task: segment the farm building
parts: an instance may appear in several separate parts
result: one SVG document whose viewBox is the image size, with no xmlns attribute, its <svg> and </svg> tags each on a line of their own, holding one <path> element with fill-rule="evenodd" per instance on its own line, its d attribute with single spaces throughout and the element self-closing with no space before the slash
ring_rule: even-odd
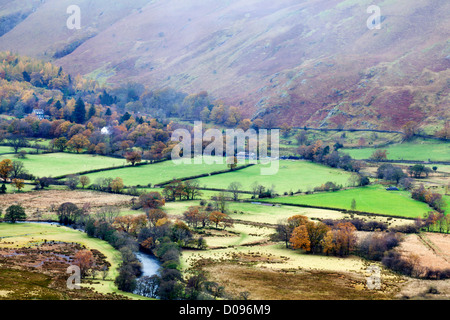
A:
<svg viewBox="0 0 450 320">
<path fill-rule="evenodd" d="M 385 189 L 388 191 L 398 191 L 400 190 L 396 187 L 390 187 Z"/>
</svg>

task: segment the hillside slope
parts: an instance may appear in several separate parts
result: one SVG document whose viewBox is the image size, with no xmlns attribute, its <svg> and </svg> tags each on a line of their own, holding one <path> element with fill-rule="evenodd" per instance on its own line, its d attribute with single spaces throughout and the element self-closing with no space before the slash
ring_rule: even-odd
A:
<svg viewBox="0 0 450 320">
<path fill-rule="evenodd" d="M 172 87 L 190 93 L 206 90 L 215 98 L 240 107 L 248 117 L 260 117 L 273 124 L 289 123 L 296 126 L 398 129 L 408 121 L 416 121 L 424 125 L 440 126 L 450 118 L 449 98 L 450 58 L 450 22 L 446 16 L 450 9 L 450 2 L 446 0 L 386 0 L 379 4 L 382 16 L 381 30 L 367 28 L 367 8 L 374 3 L 370 0 L 243 0 L 227 1 L 205 0 L 138 0 L 129 4 L 125 1 L 78 1 L 82 12 L 82 30 L 68 30 L 65 26 L 66 19 L 65 8 L 72 3 L 65 0 L 47 0 L 23 21 L 0 38 L 0 50 L 12 50 L 41 58 L 54 59 L 56 52 L 72 52 L 54 62 L 69 72 L 87 75 L 109 83 L 132 81 L 140 82 L 151 88 Z M 65 50 L 75 43 L 75 51 Z"/>
</svg>

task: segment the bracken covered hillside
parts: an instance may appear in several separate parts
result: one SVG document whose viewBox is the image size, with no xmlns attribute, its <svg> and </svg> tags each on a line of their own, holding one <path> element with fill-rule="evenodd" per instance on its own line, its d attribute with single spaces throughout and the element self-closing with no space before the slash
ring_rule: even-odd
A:
<svg viewBox="0 0 450 320">
<path fill-rule="evenodd" d="M 68 30 L 66 8 L 73 3 L 65 0 L 27 1 L 0 0 L 0 21 L 7 21 L 9 27 L 0 38 L 0 50 L 12 50 L 25 55 L 52 60 L 70 73 L 88 75 L 107 83 L 135 81 L 155 89 L 171 87 L 190 93 L 206 90 L 214 97 L 241 108 L 249 118 L 272 118 L 275 124 L 287 123 L 296 126 L 398 129 L 409 121 L 416 121 L 424 127 L 440 127 L 450 118 L 450 21 L 447 16 L 450 11 L 450 2 L 446 0 L 385 0 L 377 3 L 381 10 L 381 29 L 370 30 L 366 24 L 371 14 L 366 10 L 374 2 L 370 0 L 237 0 L 232 1 L 196 0 L 78 1 L 82 16 L 82 30 Z"/>
</svg>

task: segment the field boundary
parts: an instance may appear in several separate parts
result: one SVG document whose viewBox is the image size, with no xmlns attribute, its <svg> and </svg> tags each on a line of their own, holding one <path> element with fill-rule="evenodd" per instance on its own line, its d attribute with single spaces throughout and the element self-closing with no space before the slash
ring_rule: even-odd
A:
<svg viewBox="0 0 450 320">
<path fill-rule="evenodd" d="M 74 175 L 84 175 L 94 173 L 110 171 L 119 169 L 123 169 L 127 168 L 144 166 L 163 162 L 170 160 L 156 160 L 158 161 L 151 162 L 147 162 L 135 164 L 134 166 L 130 164 L 131 165 L 123 165 L 114 167 L 110 167 L 106 168 L 89 170 L 75 173 L 76 174 L 68 174 L 54 177 L 54 179 L 58 180 L 66 178 L 69 176 Z"/>
<path fill-rule="evenodd" d="M 228 173 L 237 171 L 256 165 L 254 164 L 248 164 L 237 167 L 233 170 L 228 169 L 224 170 L 216 171 L 188 177 L 177 179 L 175 179 L 175 180 L 180 181 L 186 181 L 200 178 L 205 177 L 211 176 Z M 154 188 L 159 188 L 167 185 L 173 182 L 174 180 L 174 179 L 172 179 L 172 180 L 160 183 L 154 185 Z M 206 190 L 208 190 L 204 188 L 200 188 L 198 189 Z"/>
<path fill-rule="evenodd" d="M 381 160 L 365 159 L 361 159 L 358 161 L 363 161 L 375 163 L 396 163 L 415 164 L 435 164 L 450 165 L 450 161 L 431 161 L 411 160 Z"/>
<path fill-rule="evenodd" d="M 395 215 L 392 215 L 377 213 L 361 211 L 351 210 L 333 207 L 319 206 L 310 205 L 302 204 L 294 204 L 282 202 L 270 202 L 266 200 L 262 199 L 261 201 L 261 198 L 258 202 L 276 205 L 281 205 L 297 207 L 311 208 L 329 210 L 335 211 L 339 211 L 343 213 L 352 214 L 371 216 L 389 217 L 401 219 L 411 220 L 415 220 L 415 218 Z M 244 200 L 244 202 L 255 202 L 255 200 Z"/>
</svg>

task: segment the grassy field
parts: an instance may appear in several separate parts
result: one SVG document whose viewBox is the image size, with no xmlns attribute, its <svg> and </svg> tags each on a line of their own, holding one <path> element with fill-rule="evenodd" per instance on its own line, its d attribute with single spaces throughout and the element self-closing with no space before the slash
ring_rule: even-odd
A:
<svg viewBox="0 0 450 320">
<path fill-rule="evenodd" d="M 305 161 L 299 161 L 279 160 L 279 171 L 274 175 L 261 175 L 261 168 L 269 166 L 260 164 L 237 171 L 210 177 L 206 177 L 198 179 L 201 187 L 216 188 L 226 189 L 233 182 L 240 182 L 242 186 L 241 190 L 250 191 L 252 190 L 251 186 L 255 181 L 269 189 L 273 184 L 275 187 L 275 191 L 280 194 L 286 192 L 302 190 L 302 191 L 311 190 L 329 181 L 346 186 L 351 175 L 350 173 L 340 170 Z"/>
<path fill-rule="evenodd" d="M 311 219 L 341 219 L 350 218 L 349 213 L 344 213 L 338 210 L 332 210 L 312 208 L 308 208 L 288 205 L 274 205 L 257 202 L 252 203 L 248 202 L 227 202 L 227 214 L 236 221 L 242 221 L 254 223 L 259 223 L 275 225 L 281 220 L 286 219 L 295 215 L 304 215 Z M 184 201 L 182 202 L 167 202 L 164 209 L 171 217 L 181 218 L 183 213 L 191 206 L 198 206 L 200 201 Z M 392 226 L 410 224 L 411 220 L 383 217 L 371 217 L 369 218 L 386 223 Z M 136 214 L 136 211 L 130 211 L 130 214 Z M 367 219 L 367 216 L 361 216 L 362 219 Z"/>
<path fill-rule="evenodd" d="M 45 240 L 50 241 L 60 241 L 68 243 L 74 242 L 85 246 L 90 249 L 96 249 L 103 253 L 111 264 L 110 271 L 106 280 L 96 280 L 97 284 L 95 286 L 96 291 L 103 293 L 113 293 L 113 292 L 133 298 L 139 298 L 139 296 L 119 291 L 112 280 L 116 278 L 118 274 L 118 268 L 121 262 L 120 252 L 116 250 L 105 241 L 95 238 L 88 237 L 85 233 L 65 227 L 34 223 L 20 223 L 14 224 L 4 223 L 0 223 L 0 247 L 9 248 L 14 248 L 27 246 L 30 242 L 39 243 Z M 6 244 L 1 242 L 8 242 Z"/>
<path fill-rule="evenodd" d="M 0 155 L 7 154 L 11 154 L 10 157 L 14 157 L 14 155 L 11 155 L 14 153 L 14 149 L 12 147 L 8 146 L 0 146 Z M 35 149 L 31 148 L 22 148 L 18 151 L 20 151 L 24 150 L 25 151 L 28 153 L 34 153 L 35 151 Z"/>
<path fill-rule="evenodd" d="M 417 141 L 395 144 L 381 148 L 388 150 L 387 159 L 390 160 L 398 160 L 439 161 L 450 161 L 450 144 L 445 142 L 422 140 L 417 140 Z M 376 149 L 374 148 L 348 149 L 343 148 L 339 150 L 345 153 L 347 153 L 355 159 L 369 159 L 372 154 Z"/>
<path fill-rule="evenodd" d="M 135 186 L 137 185 L 146 186 L 151 183 L 153 185 L 160 183 L 169 181 L 175 178 L 183 178 L 227 169 L 227 164 L 208 164 L 204 163 L 200 164 L 180 164 L 180 161 L 166 161 L 149 165 L 134 167 L 123 168 L 109 171 L 90 174 L 87 175 L 93 183 L 98 177 L 107 178 L 114 178 L 118 177 L 122 178 L 126 186 Z"/>
<path fill-rule="evenodd" d="M 374 185 L 366 187 L 344 190 L 335 192 L 319 193 L 308 195 L 303 195 L 288 197 L 282 197 L 265 200 L 267 202 L 282 203 L 286 204 L 320 206 L 341 209 L 351 209 L 352 200 L 355 199 L 356 203 L 356 210 L 360 211 L 387 215 L 402 216 L 410 218 L 414 218 L 422 216 L 431 209 L 424 203 L 413 200 L 408 192 L 400 191 L 387 191 L 381 186 Z"/>
<path fill-rule="evenodd" d="M 233 219 L 259 223 L 276 224 L 281 219 L 286 219 L 295 215 L 304 215 L 313 218 L 326 218 L 339 219 L 344 218 L 345 215 L 338 211 L 299 207 L 282 205 L 278 206 L 270 206 L 259 204 L 246 202 L 242 203 L 238 202 L 227 202 L 227 212 Z M 191 206 L 198 206 L 200 201 L 184 201 L 182 202 L 167 202 L 164 209 L 169 215 L 176 216 L 181 218 L 182 214 Z"/>
<path fill-rule="evenodd" d="M 23 163 L 28 172 L 38 177 L 54 177 L 62 175 L 73 174 L 85 171 L 120 166 L 126 164 L 126 160 L 100 156 L 96 156 L 81 154 L 59 153 L 51 153 L 49 154 L 38 154 L 40 155 L 31 154 L 27 155 L 25 159 L 20 159 Z M 16 160 L 15 158 L 9 155 L 0 156 L 0 160 L 7 159 Z"/>
</svg>

